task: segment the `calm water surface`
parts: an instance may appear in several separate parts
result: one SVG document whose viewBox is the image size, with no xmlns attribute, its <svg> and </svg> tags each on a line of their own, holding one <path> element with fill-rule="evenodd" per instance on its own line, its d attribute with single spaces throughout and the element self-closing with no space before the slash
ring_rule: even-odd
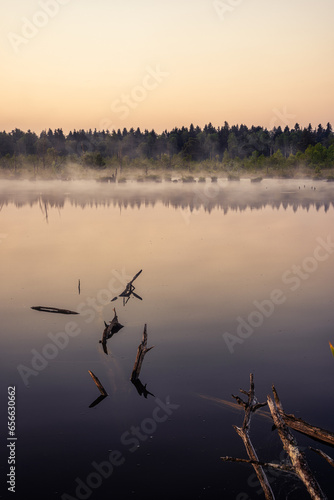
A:
<svg viewBox="0 0 334 500">
<path fill-rule="evenodd" d="M 247 457 L 242 443 L 232 426 L 242 424 L 243 412 L 229 404 L 240 388 L 248 390 L 250 373 L 254 373 L 256 396 L 263 402 L 275 384 L 286 411 L 333 432 L 334 362 L 328 342 L 334 343 L 334 185 L 326 182 L 265 180 L 258 184 L 220 180 L 217 184 L 100 184 L 93 182 L 0 182 L 1 328 L 2 485 L 8 471 L 6 441 L 7 386 L 16 387 L 16 498 L 57 499 L 83 498 L 196 499 L 251 499 L 264 497 L 250 466 L 220 462 L 220 456 Z M 251 436 L 260 459 L 273 461 L 284 458 L 281 445 L 269 419 L 257 414 L 252 419 Z M 306 448 L 315 445 L 333 457 L 333 449 L 295 434 L 328 497 L 334 498 L 332 467 Z M 269 474 L 277 499 L 309 498 L 301 483 L 286 476 Z M 139 380 L 150 394 L 140 394 L 130 378 L 145 323 L 148 331 L 148 346 L 155 346 L 144 358 Z M 108 356 L 100 344 L 105 322 L 112 321 L 114 306 L 123 328 L 107 342 Z M 34 311 L 31 306 L 51 306 L 81 312 L 73 316 Z M 119 295 L 139 269 L 143 272 L 134 280 L 135 295 L 124 301 Z M 89 408 L 100 394 L 87 370 L 96 374 L 109 396 Z"/>
</svg>

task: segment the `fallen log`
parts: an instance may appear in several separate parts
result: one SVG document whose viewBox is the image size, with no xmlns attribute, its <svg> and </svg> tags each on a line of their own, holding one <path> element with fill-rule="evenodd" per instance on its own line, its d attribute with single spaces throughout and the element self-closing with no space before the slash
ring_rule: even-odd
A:
<svg viewBox="0 0 334 500">
<path fill-rule="evenodd" d="M 292 414 L 286 414 L 284 411 L 281 415 L 286 425 L 293 429 L 314 439 L 321 442 L 334 446 L 334 434 L 329 431 L 312 425 L 300 418 L 296 417 Z"/>
<path fill-rule="evenodd" d="M 62 314 L 71 314 L 76 315 L 80 313 L 74 311 L 52 307 L 36 306 L 32 306 L 31 309 L 43 312 L 55 313 Z"/>
</svg>

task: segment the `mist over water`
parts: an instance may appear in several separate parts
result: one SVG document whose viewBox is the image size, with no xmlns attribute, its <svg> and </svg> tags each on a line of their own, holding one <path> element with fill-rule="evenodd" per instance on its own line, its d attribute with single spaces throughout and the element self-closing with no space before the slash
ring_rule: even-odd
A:
<svg viewBox="0 0 334 500">
<path fill-rule="evenodd" d="M 43 202 L 53 207 L 62 208 L 66 202 L 83 207 L 90 204 L 125 207 L 139 207 L 149 205 L 153 206 L 157 203 L 176 208 L 194 210 L 203 209 L 210 212 L 213 208 L 219 208 L 225 212 L 229 210 L 262 209 L 268 205 L 274 208 L 287 207 L 308 209 L 313 206 L 318 210 L 322 208 L 326 211 L 334 204 L 334 191 L 333 184 L 325 181 L 319 181 L 300 179 L 283 180 L 271 179 L 265 179 L 260 183 L 251 183 L 249 179 L 243 179 L 239 181 L 229 181 L 223 178 L 214 183 L 208 178 L 205 183 L 193 182 L 189 183 L 177 182 L 143 182 L 129 181 L 125 183 L 99 183 L 94 180 L 60 181 L 1 181 L 0 188 L 0 202 L 2 206 L 12 202 L 17 206 L 28 204 L 33 205 Z"/>
</svg>

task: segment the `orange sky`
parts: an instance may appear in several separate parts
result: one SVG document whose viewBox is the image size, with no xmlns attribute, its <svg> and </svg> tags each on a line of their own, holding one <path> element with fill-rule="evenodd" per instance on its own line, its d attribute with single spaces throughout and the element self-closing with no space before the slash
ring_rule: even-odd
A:
<svg viewBox="0 0 334 500">
<path fill-rule="evenodd" d="M 164 3 L 151 0 L 134 1 L 42 0 L 2 0 L 0 25 L 3 75 L 0 81 L 1 108 L 0 129 L 9 131 L 16 127 L 39 132 L 46 128 L 61 128 L 65 131 L 81 128 L 153 128 L 158 132 L 175 126 L 204 125 L 210 122 L 217 126 L 227 121 L 231 124 L 261 125 L 269 128 L 280 125 L 293 127 L 296 122 L 303 126 L 333 123 L 333 105 L 334 69 L 333 65 L 334 37 L 333 29 L 334 5 L 331 0 L 321 0 L 315 4 L 309 0 L 252 0 L 174 0 Z"/>
</svg>

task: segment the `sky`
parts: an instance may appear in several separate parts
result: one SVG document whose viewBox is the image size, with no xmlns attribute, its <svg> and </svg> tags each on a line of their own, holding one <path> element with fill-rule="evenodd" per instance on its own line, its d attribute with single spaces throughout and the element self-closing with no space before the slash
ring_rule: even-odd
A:
<svg viewBox="0 0 334 500">
<path fill-rule="evenodd" d="M 159 132 L 193 124 L 202 127 L 210 122 L 215 126 L 243 124 L 258 125 L 271 129 L 275 126 L 292 127 L 297 123 L 303 126 L 334 123 L 334 29 L 334 1 L 328 0 L 171 0 L 167 2 L 145 0 L 0 0 L 0 52 L 1 56 L 0 101 L 0 130 L 29 129 L 38 133 L 44 130 L 60 128 L 67 133 L 71 130 L 141 128 Z"/>
</svg>

